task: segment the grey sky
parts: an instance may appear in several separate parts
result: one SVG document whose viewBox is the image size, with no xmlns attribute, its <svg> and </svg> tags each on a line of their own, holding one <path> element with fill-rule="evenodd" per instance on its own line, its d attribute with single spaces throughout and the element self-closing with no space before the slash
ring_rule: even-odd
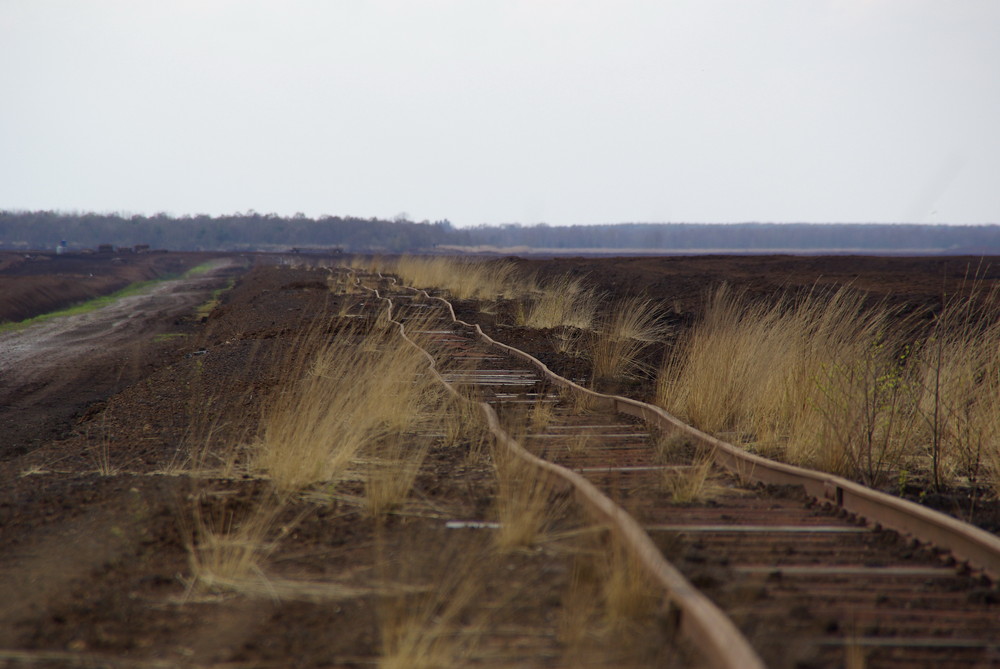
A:
<svg viewBox="0 0 1000 669">
<path fill-rule="evenodd" d="M 373 0 L 0 0 L 0 207 L 215 214 L 245 211 L 392 217 L 405 211 L 414 220 L 447 218 L 460 225 L 507 222 L 535 223 L 800 221 L 1000 223 L 1000 3 L 995 0 L 657 0 Z"/>
</svg>

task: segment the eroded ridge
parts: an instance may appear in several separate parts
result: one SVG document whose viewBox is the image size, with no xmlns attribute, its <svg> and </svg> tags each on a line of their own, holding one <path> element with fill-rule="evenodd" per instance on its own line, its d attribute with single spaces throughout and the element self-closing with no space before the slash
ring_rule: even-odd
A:
<svg viewBox="0 0 1000 669">
<path fill-rule="evenodd" d="M 1000 596 L 989 577 L 956 560 L 944 546 L 934 548 L 862 518 L 836 504 L 844 499 L 805 494 L 801 487 L 753 485 L 751 468 L 742 469 L 743 477 L 718 468 L 716 460 L 727 461 L 684 431 L 664 429 L 662 422 L 647 423 L 620 413 L 621 403 L 573 388 L 574 384 L 539 373 L 540 367 L 508 347 L 493 345 L 472 327 L 457 322 L 446 304 L 401 289 L 389 294 L 402 305 L 397 313 L 404 323 L 420 314 L 425 344 L 447 380 L 494 407 L 508 433 L 533 454 L 578 473 L 629 512 L 664 555 L 730 616 L 769 667 L 912 667 L 917 666 L 978 667 L 1000 662 Z"/>
</svg>

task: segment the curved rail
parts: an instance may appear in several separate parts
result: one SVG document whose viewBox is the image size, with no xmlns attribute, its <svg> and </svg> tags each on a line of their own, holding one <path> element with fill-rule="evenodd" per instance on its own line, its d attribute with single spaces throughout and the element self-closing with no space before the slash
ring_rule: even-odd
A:
<svg viewBox="0 0 1000 669">
<path fill-rule="evenodd" d="M 425 356 L 430 370 L 452 395 L 462 401 L 471 402 L 479 408 L 496 439 L 517 456 L 571 487 L 579 501 L 618 535 L 625 547 L 663 588 L 678 614 L 679 630 L 705 655 L 711 666 L 732 669 L 763 669 L 765 665 L 750 644 L 726 615 L 667 561 L 648 535 L 634 518 L 595 487 L 592 483 L 576 472 L 538 457 L 527 451 L 501 427 L 499 417 L 489 404 L 470 400 L 459 393 L 442 377 L 432 356 L 408 336 L 404 325 L 393 317 L 393 301 L 375 289 L 368 289 L 387 304 L 389 320 L 398 327 L 402 337 Z M 456 318 L 451 304 L 443 299 L 454 322 L 468 326 Z M 496 344 L 476 326 L 477 336 Z M 545 367 L 546 375 L 571 383 L 555 375 Z"/>
<path fill-rule="evenodd" d="M 476 324 L 470 324 L 457 318 L 453 306 L 443 298 L 431 296 L 425 291 L 409 287 L 430 299 L 438 300 L 444 304 L 455 322 L 473 329 L 484 341 L 532 364 L 551 382 L 587 396 L 600 406 L 640 418 L 669 433 L 682 433 L 712 451 L 716 462 L 746 480 L 768 484 L 801 486 L 809 496 L 833 504 L 872 522 L 927 543 L 949 550 L 957 559 L 983 572 L 994 581 L 1000 580 L 1000 537 L 939 512 L 834 475 L 774 461 L 748 452 L 690 426 L 661 408 L 630 398 L 600 393 L 586 388 L 554 373 L 541 361 L 525 352 L 492 339 Z"/>
</svg>

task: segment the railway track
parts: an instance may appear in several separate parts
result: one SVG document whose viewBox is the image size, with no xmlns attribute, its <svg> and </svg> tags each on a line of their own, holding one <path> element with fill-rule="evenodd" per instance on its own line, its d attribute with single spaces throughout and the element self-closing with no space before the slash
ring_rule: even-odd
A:
<svg viewBox="0 0 1000 669">
<path fill-rule="evenodd" d="M 391 315 L 422 345 L 443 380 L 462 395 L 487 405 L 498 437 L 549 475 L 561 477 L 575 487 L 578 499 L 619 534 L 664 589 L 679 617 L 679 628 L 700 649 L 711 666 L 750 667 L 983 667 L 1000 665 L 1000 596 L 993 582 L 1000 569 L 1000 540 L 956 521 L 828 475 L 802 470 L 748 455 L 680 423 L 660 410 L 628 399 L 597 395 L 555 375 L 529 356 L 487 338 L 477 328 L 457 321 L 448 303 L 378 277 L 363 280 L 391 303 Z"/>
</svg>

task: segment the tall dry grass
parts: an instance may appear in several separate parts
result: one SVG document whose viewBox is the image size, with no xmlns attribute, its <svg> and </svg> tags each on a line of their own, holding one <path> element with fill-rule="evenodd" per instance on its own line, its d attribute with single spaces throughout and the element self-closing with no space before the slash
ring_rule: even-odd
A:
<svg viewBox="0 0 1000 669">
<path fill-rule="evenodd" d="M 268 474 L 278 490 L 287 493 L 318 483 L 336 483 L 363 454 L 375 458 L 405 432 L 418 430 L 425 421 L 431 420 L 440 402 L 440 391 L 430 376 L 425 374 L 426 360 L 400 338 L 394 328 L 377 327 L 369 332 L 349 328 L 330 340 L 312 335 L 298 348 L 301 352 L 293 362 L 285 390 L 278 396 L 265 416 L 263 428 L 255 444 L 254 466 Z"/>
<path fill-rule="evenodd" d="M 656 401 L 665 408 L 705 431 L 734 433 L 759 451 L 862 480 L 872 485 L 886 485 L 893 476 L 927 480 L 936 488 L 997 479 L 1000 462 L 1000 319 L 995 296 L 964 296 L 947 302 L 928 327 L 883 305 L 866 304 L 864 295 L 847 287 L 763 304 L 723 285 L 712 296 L 703 317 L 661 371 Z"/>
<path fill-rule="evenodd" d="M 502 446 L 496 446 L 492 453 L 497 479 L 497 490 L 495 505 L 499 527 L 495 536 L 496 545 L 500 550 L 505 551 L 532 546 L 543 540 L 552 533 L 558 520 L 565 512 L 565 505 L 553 502 L 553 487 L 551 481 L 535 467 Z"/>
<path fill-rule="evenodd" d="M 594 290 L 586 287 L 582 279 L 561 275 L 537 287 L 536 293 L 522 293 L 526 295 L 538 295 L 531 299 L 528 306 L 521 313 L 518 324 L 527 327 L 539 329 L 555 328 L 562 326 L 585 330 L 589 330 L 593 328 L 599 303 L 599 296 Z"/>
<path fill-rule="evenodd" d="M 663 490 L 669 495 L 671 501 L 676 504 L 686 504 L 701 503 L 719 496 L 726 491 L 726 488 L 713 481 L 712 477 L 714 461 L 710 454 L 700 454 L 690 466 L 664 469 L 661 481 Z"/>
<path fill-rule="evenodd" d="M 650 346 L 665 339 L 670 329 L 663 321 L 665 310 L 653 300 L 639 297 L 631 297 L 618 300 L 600 321 L 597 331 L 597 337 L 592 350 L 593 376 L 596 381 L 617 380 L 655 374 L 655 369 L 648 366 L 642 361 L 642 354 Z"/>
<path fill-rule="evenodd" d="M 760 451 L 781 453 L 790 460 L 872 480 L 881 477 L 899 442 L 893 428 L 905 423 L 897 405 L 892 404 L 903 392 L 896 380 L 902 368 L 895 356 L 896 344 L 889 335 L 890 311 L 883 307 L 866 307 L 864 295 L 847 287 L 833 292 L 815 291 L 804 296 L 783 298 L 773 303 L 758 302 L 724 284 L 711 295 L 702 320 L 680 344 L 665 365 L 658 381 L 657 401 L 661 406 L 707 432 L 734 432 L 755 443 Z"/>
<path fill-rule="evenodd" d="M 397 433 L 382 438 L 370 448 L 371 454 L 364 458 L 360 463 L 365 475 L 364 509 L 368 516 L 379 516 L 396 509 L 405 502 L 416 480 L 431 444 L 431 439 L 422 436 Z"/>
<path fill-rule="evenodd" d="M 605 614 L 613 629 L 622 629 L 651 616 L 662 600 L 662 592 L 636 558 L 615 537 L 611 537 L 603 590 Z"/>
<path fill-rule="evenodd" d="M 482 605 L 486 588 L 482 576 L 489 573 L 496 558 L 476 536 L 463 540 L 455 538 L 445 541 L 433 551 L 427 551 L 425 546 L 415 546 L 403 549 L 405 554 L 398 560 L 388 559 L 382 547 L 376 563 L 386 584 L 399 583 L 412 585 L 409 592 L 382 597 L 377 605 L 382 652 L 378 665 L 381 669 L 431 669 L 466 666 L 483 654 L 483 644 L 491 629 L 491 619 L 498 611 Z"/>
<path fill-rule="evenodd" d="M 996 288 L 986 291 L 982 281 L 974 278 L 961 286 L 954 296 L 942 298 L 942 307 L 936 315 L 929 333 L 915 344 L 914 356 L 918 379 L 916 403 L 919 420 L 917 428 L 919 442 L 924 445 L 923 458 L 930 472 L 933 485 L 939 489 L 958 479 L 976 487 L 985 480 L 991 481 L 995 490 L 1000 490 L 1000 355 L 1000 297 Z"/>
<path fill-rule="evenodd" d="M 404 255 L 392 263 L 384 263 L 379 271 L 395 273 L 408 285 L 422 288 L 437 288 L 446 290 L 456 299 L 478 299 L 491 300 L 501 297 L 510 297 L 523 291 L 517 284 L 515 266 L 508 261 L 475 259 L 447 256 L 414 256 Z"/>
<path fill-rule="evenodd" d="M 259 591 L 266 588 L 268 580 L 264 572 L 265 563 L 277 546 L 283 530 L 278 520 L 285 506 L 279 500 L 272 498 L 264 499 L 252 506 L 248 512 L 239 517 L 225 504 L 209 509 L 202 509 L 204 494 L 196 496 L 192 515 L 193 523 L 190 527 L 186 518 L 183 522 L 192 577 L 191 587 L 210 590 Z"/>
</svg>

